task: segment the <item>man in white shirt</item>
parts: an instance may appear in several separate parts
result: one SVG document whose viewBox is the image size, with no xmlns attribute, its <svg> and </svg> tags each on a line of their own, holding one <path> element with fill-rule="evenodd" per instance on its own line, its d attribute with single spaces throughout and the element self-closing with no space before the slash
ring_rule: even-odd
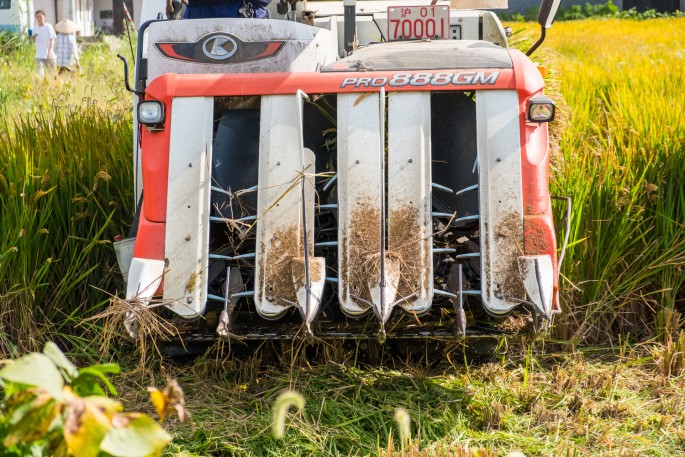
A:
<svg viewBox="0 0 685 457">
<path fill-rule="evenodd" d="M 40 78 L 44 77 L 46 67 L 54 73 L 55 67 L 55 62 L 54 47 L 56 35 L 55 31 L 52 25 L 45 22 L 45 12 L 39 9 L 35 14 L 36 21 L 38 25 L 33 27 L 32 35 L 32 39 L 36 47 L 36 63 L 37 73 Z"/>
</svg>

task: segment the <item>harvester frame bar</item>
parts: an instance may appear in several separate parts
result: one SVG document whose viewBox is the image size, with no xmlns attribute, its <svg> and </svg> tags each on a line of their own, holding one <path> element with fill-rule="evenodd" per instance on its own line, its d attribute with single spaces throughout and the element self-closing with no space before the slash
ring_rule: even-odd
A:
<svg viewBox="0 0 685 457">
<path fill-rule="evenodd" d="M 440 74 L 470 75 L 470 83 L 448 84 L 431 84 L 429 77 L 426 84 L 411 84 L 416 75 L 425 75 L 429 73 L 425 71 L 384 71 L 362 72 L 282 73 L 256 73 L 247 78 L 241 74 L 165 74 L 152 81 L 146 89 L 146 96 L 162 101 L 175 97 L 222 96 L 281 95 L 294 95 L 300 90 L 310 94 L 379 92 L 382 87 L 387 91 L 471 91 L 484 89 L 493 90 L 523 90 L 526 80 L 516 81 L 513 69 L 476 69 L 467 71 L 446 69 L 440 70 Z M 519 51 L 509 50 L 513 55 Z M 401 85 L 392 81 L 400 81 Z"/>
</svg>

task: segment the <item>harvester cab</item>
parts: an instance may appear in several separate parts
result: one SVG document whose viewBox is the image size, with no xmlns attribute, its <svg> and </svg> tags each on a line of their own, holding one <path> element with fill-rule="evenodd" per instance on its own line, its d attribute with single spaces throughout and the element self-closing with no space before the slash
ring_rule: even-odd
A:
<svg viewBox="0 0 685 457">
<path fill-rule="evenodd" d="M 135 73 L 135 132 L 136 220 L 130 237 L 116 245 L 121 267 L 127 276 L 126 299 L 145 307 L 154 306 L 193 338 L 293 338 L 303 334 L 323 338 L 392 338 L 451 337 L 501 332 L 510 316 L 528 316 L 545 323 L 559 310 L 557 244 L 548 183 L 549 155 L 547 122 L 554 119 L 554 102 L 543 95 L 544 81 L 536 65 L 520 51 L 507 48 L 507 33 L 494 13 L 472 7 L 506 7 L 506 0 L 437 0 L 359 1 L 275 2 L 270 19 L 222 18 L 147 21 L 140 28 Z M 550 26 L 561 0 L 542 0 L 539 22 L 543 31 Z M 164 1 L 148 0 L 142 12 L 152 18 L 166 11 Z"/>
</svg>

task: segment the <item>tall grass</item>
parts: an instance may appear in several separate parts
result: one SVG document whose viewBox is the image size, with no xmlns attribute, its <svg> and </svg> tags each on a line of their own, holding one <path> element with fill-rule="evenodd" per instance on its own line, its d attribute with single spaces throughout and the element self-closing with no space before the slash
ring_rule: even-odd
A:
<svg viewBox="0 0 685 457">
<path fill-rule="evenodd" d="M 90 338 L 96 338 L 98 334 L 87 334 L 81 318 L 90 314 L 106 297 L 105 291 L 113 292 L 119 286 L 111 269 L 114 263 L 110 241 L 114 235 L 124 232 L 131 218 L 132 180 L 129 153 L 132 137 L 129 115 L 102 110 L 94 106 L 63 110 L 57 106 L 49 112 L 20 117 L 11 125 L 6 122 L 0 131 L 0 293 L 0 350 L 4 355 L 38 349 L 46 339 L 59 339 L 85 353 L 92 352 Z"/>
<path fill-rule="evenodd" d="M 41 79 L 35 75 L 33 46 L 28 38 L 22 35 L 4 34 L 0 40 L 0 253 L 0 354 L 4 356 L 40 348 L 46 339 L 57 339 L 81 355 L 97 355 L 90 340 L 98 337 L 98 332 L 87 332 L 93 326 L 82 321 L 122 285 L 112 271 L 115 261 L 109 241 L 114 235 L 125 232 L 131 220 L 132 176 L 130 157 L 132 138 L 130 107 L 131 99 L 123 88 L 122 73 L 113 48 L 124 47 L 124 43 L 113 40 L 85 44 L 81 54 L 81 73 Z"/>
<path fill-rule="evenodd" d="M 557 328 L 560 336 L 587 343 L 608 342 L 617 334 L 629 334 L 638 339 L 650 338 L 661 331 L 657 325 L 661 316 L 683 308 L 685 274 L 685 187 L 682 180 L 685 175 L 685 72 L 685 18 L 647 21 L 611 20 L 555 24 L 546 43 L 558 52 L 563 94 L 570 110 L 560 137 L 559 151 L 555 159 L 553 192 L 572 196 L 575 201 L 571 237 L 574 243 L 567 252 L 562 293 L 565 314 Z"/>
<path fill-rule="evenodd" d="M 55 110 L 59 111 L 68 108 L 78 108 L 84 105 L 94 105 L 104 109 L 112 108 L 118 110 L 130 108 L 131 98 L 124 88 L 122 79 L 123 73 L 120 63 L 116 58 L 117 51 L 124 52 L 128 50 L 127 44 L 109 37 L 106 41 L 97 41 L 81 44 L 80 72 L 56 76 L 48 73 L 46 78 L 41 79 L 36 76 L 34 60 L 35 50 L 29 38 L 24 35 L 0 33 L 0 122 L 7 118 L 13 119 L 17 116 L 38 113 L 45 113 Z"/>
</svg>

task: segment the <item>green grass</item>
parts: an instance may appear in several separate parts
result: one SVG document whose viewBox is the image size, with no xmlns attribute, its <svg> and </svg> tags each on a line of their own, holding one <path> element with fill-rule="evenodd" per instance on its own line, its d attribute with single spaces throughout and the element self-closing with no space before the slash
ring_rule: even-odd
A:
<svg viewBox="0 0 685 457">
<path fill-rule="evenodd" d="M 457 450 L 481 449 L 481 455 L 502 456 L 517 449 L 529 456 L 598 456 L 602 455 L 669 456 L 682 455 L 685 442 L 685 385 L 682 378 L 665 377 L 650 356 L 640 358 L 640 351 L 627 356 L 599 359 L 581 354 L 547 356 L 542 352 L 510 353 L 506 362 L 464 367 L 427 368 L 419 363 L 387 363 L 385 368 L 354 365 L 352 352 L 334 362 L 313 366 L 299 360 L 293 361 L 287 347 L 277 345 L 241 362 L 203 358 L 185 367 L 165 366 L 164 375 L 177 376 L 186 393 L 188 411 L 193 415 L 186 425 L 173 421 L 167 424 L 174 438 L 165 455 L 229 456 L 392 455 L 418 456 L 471 455 Z M 307 399 L 303 412 L 289 412 L 284 440 L 276 440 L 271 433 L 272 407 L 280 392 L 296 390 Z M 401 448 L 394 416 L 397 408 L 405 408 L 410 415 L 412 444 L 404 454 L 387 450 Z M 146 375 L 136 387 L 130 377 L 122 387 L 126 407 L 144 410 L 146 399 L 142 389 L 149 380 Z M 272 351 L 281 352 L 277 362 Z M 163 384 L 163 377 L 158 375 L 156 381 Z"/>
</svg>

